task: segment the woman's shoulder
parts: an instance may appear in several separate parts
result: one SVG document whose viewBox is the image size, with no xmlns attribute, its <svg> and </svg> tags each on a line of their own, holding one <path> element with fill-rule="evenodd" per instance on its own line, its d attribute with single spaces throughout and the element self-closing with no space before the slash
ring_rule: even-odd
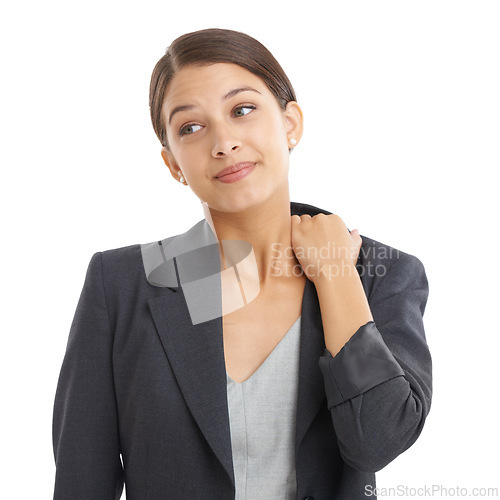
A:
<svg viewBox="0 0 500 500">
<path fill-rule="evenodd" d="M 387 272 L 392 267 L 405 268 L 423 268 L 423 264 L 418 257 L 410 253 L 397 248 L 369 237 L 361 234 L 362 242 L 358 259 L 357 265 L 364 266 L 383 266 Z"/>
<path fill-rule="evenodd" d="M 144 273 L 142 269 L 141 244 L 138 243 L 125 246 L 107 249 L 95 252 L 91 259 L 91 266 L 94 261 L 98 261 L 102 277 L 103 283 L 108 286 L 116 283 L 121 284 L 141 279 Z"/>
<path fill-rule="evenodd" d="M 108 249 L 97 252 L 93 255 L 91 261 L 99 258 L 102 268 L 103 276 L 110 280 L 117 280 L 128 281 L 136 279 L 146 280 L 156 286 L 178 286 L 176 276 L 173 257 L 189 256 L 213 244 L 217 241 L 204 218 L 183 233 L 176 234 L 157 240 Z"/>
<path fill-rule="evenodd" d="M 384 261 L 388 263 L 391 262 L 395 262 L 401 259 L 408 260 L 419 259 L 414 255 L 395 247 L 362 234 L 360 234 L 362 241 L 362 245 L 360 251 L 360 259 L 367 262 L 368 261 L 377 262 Z"/>
<path fill-rule="evenodd" d="M 414 255 L 369 237 L 361 234 L 362 244 L 357 264 L 363 266 L 383 266 L 387 269 L 397 263 L 401 263 L 405 266 L 422 266 L 421 261 Z M 300 215 L 307 214 L 313 217 L 321 213 L 328 215 L 332 215 L 332 212 L 309 204 L 297 202 L 290 202 L 291 215 Z"/>
<path fill-rule="evenodd" d="M 394 294 L 411 287 L 419 288 L 427 293 L 428 287 L 428 282 L 424 266 L 420 259 L 414 255 L 361 234 L 362 244 L 356 266 L 364 288 L 370 300 L 377 289 L 379 296 Z"/>
</svg>

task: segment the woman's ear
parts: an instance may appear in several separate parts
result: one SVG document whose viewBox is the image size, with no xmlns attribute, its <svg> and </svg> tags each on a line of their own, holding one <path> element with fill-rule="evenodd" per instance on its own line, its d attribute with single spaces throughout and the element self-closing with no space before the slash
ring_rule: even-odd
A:
<svg viewBox="0 0 500 500">
<path fill-rule="evenodd" d="M 286 106 L 284 113 L 285 117 L 286 127 L 288 140 L 294 138 L 296 142 L 297 145 L 302 136 L 303 132 L 303 115 L 302 111 L 300 107 L 296 101 L 289 101 Z"/>
<path fill-rule="evenodd" d="M 176 181 L 179 181 L 180 177 L 183 175 L 175 159 L 170 151 L 164 145 L 161 150 L 161 155 L 166 165 L 169 169 L 172 176 Z"/>
</svg>

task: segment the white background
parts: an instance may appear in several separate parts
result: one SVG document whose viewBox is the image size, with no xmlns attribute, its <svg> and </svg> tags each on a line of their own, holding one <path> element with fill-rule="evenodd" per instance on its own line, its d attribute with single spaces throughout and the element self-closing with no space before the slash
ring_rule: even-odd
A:
<svg viewBox="0 0 500 500">
<path fill-rule="evenodd" d="M 160 156 L 160 146 L 149 120 L 148 93 L 152 68 L 174 38 L 186 32 L 209 27 L 232 28 L 254 36 L 270 49 L 290 77 L 305 117 L 305 135 L 291 158 L 290 182 L 291 200 L 311 204 L 340 215 L 348 227 L 420 258 L 428 275 L 430 294 L 424 321 L 434 366 L 434 398 L 424 430 L 415 445 L 376 475 L 379 488 L 421 488 L 434 484 L 449 488 L 499 487 L 498 374 L 499 366 L 498 287 L 498 176 L 500 164 L 500 7 L 498 1 L 401 1 L 302 2 L 284 1 L 179 1 L 21 2 L 2 8 L 0 26 L 2 69 L 1 85 L 2 335 L 1 355 L 2 413 L 3 497 L 11 499 L 52 498 L 55 469 L 51 435 L 53 400 L 71 323 L 91 256 L 97 251 L 154 241 L 185 231 L 203 217 L 201 205 L 192 192 L 172 179 Z"/>
</svg>

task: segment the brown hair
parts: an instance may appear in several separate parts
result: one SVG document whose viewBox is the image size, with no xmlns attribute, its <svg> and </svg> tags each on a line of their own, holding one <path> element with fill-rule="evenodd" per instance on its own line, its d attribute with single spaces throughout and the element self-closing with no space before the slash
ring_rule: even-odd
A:
<svg viewBox="0 0 500 500">
<path fill-rule="evenodd" d="M 255 39 L 248 35 L 237 31 L 213 28 L 201 30 L 185 34 L 175 39 L 167 49 L 165 54 L 156 64 L 152 74 L 150 86 L 149 101 L 151 117 L 154 130 L 162 145 L 168 148 L 166 129 L 161 113 L 167 87 L 177 71 L 190 64 L 210 64 L 222 62 L 237 64 L 261 78 L 276 98 L 280 107 L 284 110 L 288 102 L 296 100 L 295 92 L 288 78 L 282 68 L 268 49 Z"/>
</svg>

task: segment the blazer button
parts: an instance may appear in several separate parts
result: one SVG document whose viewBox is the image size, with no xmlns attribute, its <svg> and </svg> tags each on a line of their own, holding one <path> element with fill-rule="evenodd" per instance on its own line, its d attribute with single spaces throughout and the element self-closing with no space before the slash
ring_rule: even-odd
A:
<svg viewBox="0 0 500 500">
<path fill-rule="evenodd" d="M 310 496 L 306 497 L 305 496 L 304 500 L 314 500 L 314 497 L 308 497 Z"/>
</svg>

